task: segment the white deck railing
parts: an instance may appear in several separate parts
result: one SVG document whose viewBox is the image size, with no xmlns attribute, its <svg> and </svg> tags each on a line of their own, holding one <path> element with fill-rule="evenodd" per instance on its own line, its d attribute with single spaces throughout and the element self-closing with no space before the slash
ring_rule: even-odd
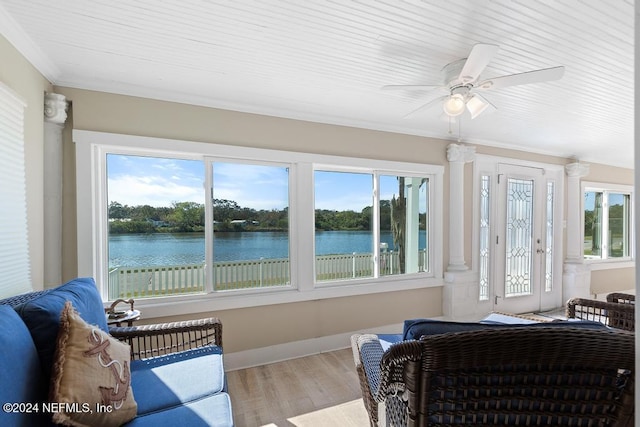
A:
<svg viewBox="0 0 640 427">
<path fill-rule="evenodd" d="M 205 291 L 205 264 L 185 265 L 138 267 L 116 267 L 109 270 L 109 298 L 147 297 L 201 293 Z M 262 259 L 256 260 L 220 262 L 214 263 L 214 291 L 223 291 L 267 287 L 287 286 L 290 282 L 289 258 L 271 259 Z M 351 254 L 321 255 L 316 257 L 316 277 L 318 281 L 340 280 L 373 276 L 373 259 L 370 253 L 353 253 Z M 398 254 L 392 251 L 382 253 L 380 257 L 380 276 L 399 274 L 399 266 Z M 418 271 L 427 271 L 426 250 L 420 250 Z"/>
</svg>

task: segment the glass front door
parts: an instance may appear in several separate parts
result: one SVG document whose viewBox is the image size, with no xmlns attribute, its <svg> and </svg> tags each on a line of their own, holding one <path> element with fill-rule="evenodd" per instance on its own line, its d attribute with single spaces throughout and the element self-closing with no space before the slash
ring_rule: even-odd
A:
<svg viewBox="0 0 640 427">
<path fill-rule="evenodd" d="M 538 311 L 542 308 L 543 293 L 550 292 L 552 287 L 549 281 L 553 277 L 554 241 L 554 181 L 550 180 L 543 169 L 530 167 L 500 164 L 498 168 L 498 197 L 496 221 L 496 252 L 495 257 L 494 310 L 518 313 Z"/>
</svg>

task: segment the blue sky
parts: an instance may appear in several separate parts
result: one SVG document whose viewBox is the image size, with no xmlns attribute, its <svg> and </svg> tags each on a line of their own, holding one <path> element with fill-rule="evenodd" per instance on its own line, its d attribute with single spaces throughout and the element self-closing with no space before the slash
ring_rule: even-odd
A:
<svg viewBox="0 0 640 427">
<path fill-rule="evenodd" d="M 200 161 L 117 155 L 109 155 L 107 159 L 109 202 L 116 201 L 124 205 L 134 206 L 147 204 L 156 207 L 169 206 L 174 202 L 190 201 L 204 204 L 204 164 Z M 286 168 L 257 165 L 222 163 L 215 162 L 214 167 L 214 198 L 234 200 L 242 207 L 248 207 L 260 210 L 281 209 L 287 205 L 288 182 L 288 172 Z M 372 179 L 370 174 L 327 172 L 319 171 L 315 173 L 315 200 L 316 208 L 320 209 L 361 211 L 364 207 L 372 205 Z M 389 199 L 398 192 L 396 179 L 388 177 L 381 182 L 381 191 L 382 199 Z"/>
<path fill-rule="evenodd" d="M 584 209 L 587 211 L 591 211 L 595 209 L 595 196 L 596 192 L 589 191 L 585 193 Z M 609 193 L 608 198 L 609 206 L 620 205 L 624 204 L 624 194 Z"/>
</svg>

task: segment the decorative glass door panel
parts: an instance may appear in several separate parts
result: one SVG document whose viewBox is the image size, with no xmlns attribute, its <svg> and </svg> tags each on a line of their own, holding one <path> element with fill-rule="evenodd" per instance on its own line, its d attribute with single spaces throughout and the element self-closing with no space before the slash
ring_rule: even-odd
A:
<svg viewBox="0 0 640 427">
<path fill-rule="evenodd" d="M 527 179 L 507 178 L 507 190 L 505 256 L 506 267 L 505 272 L 505 298 L 524 295 L 529 295 L 533 294 L 532 285 L 533 240 L 534 222 L 534 180 Z"/>
</svg>

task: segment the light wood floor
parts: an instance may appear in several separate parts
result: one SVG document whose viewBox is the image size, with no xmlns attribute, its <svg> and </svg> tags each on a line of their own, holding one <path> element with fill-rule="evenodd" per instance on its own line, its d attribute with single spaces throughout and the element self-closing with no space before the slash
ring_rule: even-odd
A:
<svg viewBox="0 0 640 427">
<path fill-rule="evenodd" d="M 229 393 L 232 401 L 234 420 L 237 427 L 310 427 L 359 426 L 366 427 L 370 424 L 363 405 L 352 354 L 350 348 L 267 365 L 228 372 L 227 376 Z"/>
</svg>

